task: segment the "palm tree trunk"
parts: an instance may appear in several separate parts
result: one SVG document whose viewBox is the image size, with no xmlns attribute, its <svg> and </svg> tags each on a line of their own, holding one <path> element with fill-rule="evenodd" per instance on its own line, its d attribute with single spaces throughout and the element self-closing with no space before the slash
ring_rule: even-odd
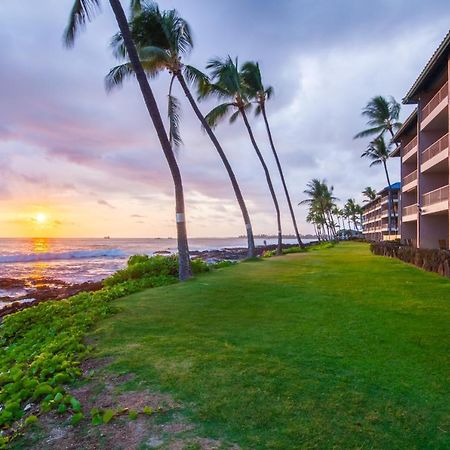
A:
<svg viewBox="0 0 450 450">
<path fill-rule="evenodd" d="M 281 164 L 274 144 L 264 104 L 261 104 L 261 109 L 265 124 L 269 140 L 271 147 L 278 169 L 284 190 L 289 208 L 295 232 L 296 236 L 299 246 L 303 248 L 304 246 L 300 236 L 292 204 L 285 179 Z"/>
<path fill-rule="evenodd" d="M 185 211 L 183 185 L 180 171 L 171 146 L 166 133 L 164 126 L 156 101 L 141 64 L 130 31 L 126 17 L 121 4 L 119 0 L 108 0 L 116 18 L 124 43 L 126 49 L 140 87 L 143 98 L 159 139 L 163 151 L 170 169 L 174 184 L 175 189 L 176 211 L 177 239 L 179 258 L 179 280 L 183 281 L 191 277 L 191 270 L 185 218 Z"/>
<path fill-rule="evenodd" d="M 181 72 L 178 72 L 176 76 L 189 102 L 195 113 L 215 147 L 225 167 L 233 187 L 235 195 L 241 210 L 242 216 L 243 216 L 247 234 L 248 248 L 247 256 L 250 258 L 256 256 L 256 253 L 254 239 L 250 217 L 242 194 L 238 183 L 232 168 L 221 146 L 211 128 L 208 124 L 198 107 Z"/>
<path fill-rule="evenodd" d="M 242 116 L 252 143 L 255 151 L 264 170 L 266 178 L 273 201 L 275 206 L 277 218 L 278 234 L 278 241 L 276 253 L 278 255 L 282 255 L 282 238 L 281 219 L 280 210 L 278 202 L 274 188 L 272 183 L 269 171 L 262 155 L 257 144 L 244 109 L 240 108 L 240 112 Z"/>
<path fill-rule="evenodd" d="M 383 166 L 385 171 L 386 177 L 388 184 L 389 195 L 388 210 L 388 230 L 390 236 L 391 234 L 391 217 L 395 219 L 395 214 L 393 214 L 393 191 L 391 185 L 386 161 L 383 161 Z"/>
</svg>

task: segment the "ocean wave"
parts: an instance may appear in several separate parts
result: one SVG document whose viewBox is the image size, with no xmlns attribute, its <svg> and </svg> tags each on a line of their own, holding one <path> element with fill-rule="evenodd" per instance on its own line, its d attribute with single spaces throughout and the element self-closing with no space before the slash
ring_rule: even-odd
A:
<svg viewBox="0 0 450 450">
<path fill-rule="evenodd" d="M 63 260 L 83 259 L 106 258 L 123 258 L 127 256 L 121 249 L 103 249 L 101 250 L 84 250 L 61 252 L 35 253 L 31 254 L 22 254 L 0 255 L 0 263 L 8 263 L 31 262 Z"/>
</svg>

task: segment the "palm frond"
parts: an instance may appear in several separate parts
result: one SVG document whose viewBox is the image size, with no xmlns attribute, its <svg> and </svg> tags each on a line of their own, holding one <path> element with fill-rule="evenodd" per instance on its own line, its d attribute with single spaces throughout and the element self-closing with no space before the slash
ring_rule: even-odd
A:
<svg viewBox="0 0 450 450">
<path fill-rule="evenodd" d="M 142 12 L 142 1 L 140 0 L 130 0 L 130 15 L 132 19 Z"/>
<path fill-rule="evenodd" d="M 129 78 L 135 75 L 134 69 L 131 63 L 129 62 L 113 67 L 105 78 L 105 88 L 107 92 L 111 91 L 115 88 L 121 87 L 124 81 Z M 145 73 L 150 78 L 155 78 L 159 73 L 161 69 L 160 65 L 154 61 L 142 60 L 141 63 Z"/>
<path fill-rule="evenodd" d="M 123 84 L 124 80 L 134 76 L 134 70 L 130 62 L 113 67 L 110 71 L 106 76 L 104 80 L 106 92 L 111 92 L 113 89 L 121 87 Z"/>
<path fill-rule="evenodd" d="M 66 47 L 72 47 L 74 44 L 75 38 L 80 29 L 84 28 L 87 22 L 92 20 L 100 8 L 100 0 L 75 0 L 69 16 L 69 21 L 63 35 L 64 43 Z"/>
<path fill-rule="evenodd" d="M 260 104 L 257 104 L 255 110 L 255 116 L 259 116 L 262 112 L 262 109 Z"/>
<path fill-rule="evenodd" d="M 168 11 L 164 11 L 161 15 L 161 24 L 173 53 L 180 54 L 188 54 L 192 49 L 194 44 L 193 43 L 192 32 L 188 22 L 181 18 L 176 10 L 174 9 Z"/>
<path fill-rule="evenodd" d="M 266 88 L 265 93 L 267 99 L 271 99 L 272 98 L 274 94 L 274 90 L 272 86 L 268 86 L 270 87 Z"/>
<path fill-rule="evenodd" d="M 173 147 L 177 148 L 182 145 L 182 140 L 180 131 L 181 107 L 179 100 L 175 97 L 169 93 L 168 98 L 168 107 L 169 129 L 169 140 Z"/>
<path fill-rule="evenodd" d="M 354 139 L 362 138 L 372 136 L 376 134 L 378 134 L 378 135 L 382 133 L 384 129 L 384 126 L 382 125 L 375 127 L 364 130 L 358 133 L 354 136 Z"/>
<path fill-rule="evenodd" d="M 230 116 L 229 121 L 229 123 L 232 124 L 236 121 L 240 114 L 240 112 L 241 111 L 237 110 Z"/>
<path fill-rule="evenodd" d="M 127 57 L 127 53 L 125 45 L 123 39 L 122 34 L 119 32 L 114 35 L 111 40 L 110 44 L 113 54 L 114 57 L 119 60 L 123 60 Z"/>
<path fill-rule="evenodd" d="M 222 120 L 226 117 L 225 116 L 229 113 L 229 110 L 235 105 L 232 103 L 224 103 L 219 105 L 214 108 L 207 114 L 205 118 L 209 126 L 213 128 Z"/>
<path fill-rule="evenodd" d="M 210 81 L 208 76 L 204 73 L 198 69 L 190 65 L 185 65 L 183 69 L 183 73 L 185 77 L 189 84 L 195 85 L 196 89 L 197 89 L 198 95 L 205 93 L 209 90 Z"/>
</svg>

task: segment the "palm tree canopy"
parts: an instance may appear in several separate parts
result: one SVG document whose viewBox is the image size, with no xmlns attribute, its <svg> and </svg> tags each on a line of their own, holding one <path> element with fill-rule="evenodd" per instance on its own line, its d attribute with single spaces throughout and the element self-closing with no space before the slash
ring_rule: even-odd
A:
<svg viewBox="0 0 450 450">
<path fill-rule="evenodd" d="M 360 157 L 366 157 L 372 161 L 370 166 L 379 165 L 377 164 L 385 163 L 388 159 L 390 155 L 390 145 L 387 145 L 385 140 L 382 135 L 377 137 L 377 138 L 370 142 L 365 152 Z"/>
<path fill-rule="evenodd" d="M 368 186 L 362 192 L 362 193 L 367 199 L 363 201 L 365 202 L 374 200 L 377 196 L 377 192 L 372 187 Z"/>
<path fill-rule="evenodd" d="M 366 124 L 371 127 L 355 135 L 354 139 L 376 135 L 381 136 L 386 132 L 390 133 L 392 138 L 395 131 L 402 125 L 398 120 L 401 106 L 392 96 L 388 98 L 381 96 L 374 96 L 362 110 L 362 115 L 368 119 Z"/>
<path fill-rule="evenodd" d="M 261 112 L 261 108 L 264 107 L 266 101 L 272 97 L 274 91 L 272 87 L 270 86 L 266 88 L 263 83 L 260 67 L 258 62 L 248 61 L 241 66 L 241 76 L 249 98 L 255 100 L 258 105 L 254 112 L 258 116 Z"/>
<path fill-rule="evenodd" d="M 228 56 L 225 58 L 216 58 L 209 61 L 206 67 L 210 72 L 210 76 L 211 82 L 202 84 L 203 89 L 199 89 L 198 95 L 200 100 L 213 96 L 226 101 L 220 104 L 208 113 L 205 117 L 210 127 L 214 127 L 230 113 L 234 109 L 238 109 L 230 116 L 230 123 L 233 123 L 237 118 L 240 111 L 251 108 L 251 104 L 248 98 L 248 94 L 241 74 L 238 69 L 238 62 L 237 58 L 233 61 L 232 57 Z"/>
<path fill-rule="evenodd" d="M 168 101 L 169 138 L 176 148 L 182 144 L 179 125 L 181 113 L 180 102 L 172 95 L 173 77 L 182 70 L 181 58 L 192 50 L 193 46 L 192 34 L 188 23 L 174 9 L 161 12 L 154 2 L 141 4 L 138 2 L 133 20 L 129 24 L 132 37 L 136 45 L 143 68 L 148 77 L 156 77 L 162 70 L 167 70 L 173 75 L 169 90 Z M 135 75 L 130 63 L 126 62 L 113 68 L 105 78 L 105 87 L 109 91 L 116 87 L 120 87 L 125 79 Z M 116 57 L 123 60 L 127 58 L 124 42 L 121 33 L 117 33 L 112 39 L 111 46 Z M 201 72 L 190 66 L 185 66 L 184 70 L 189 81 L 204 82 Z"/>
</svg>

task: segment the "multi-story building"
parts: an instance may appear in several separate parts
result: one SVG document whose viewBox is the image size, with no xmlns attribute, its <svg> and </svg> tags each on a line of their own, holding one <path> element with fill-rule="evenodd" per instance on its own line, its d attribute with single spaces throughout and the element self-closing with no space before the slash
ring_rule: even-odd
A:
<svg viewBox="0 0 450 450">
<path fill-rule="evenodd" d="M 399 156 L 401 160 L 401 236 L 402 240 L 420 248 L 442 248 L 449 249 L 450 236 L 449 215 L 449 87 L 450 59 L 450 32 L 449 32 L 410 89 L 403 100 L 403 104 L 417 104 L 416 108 L 395 135 L 394 140 L 398 146 L 391 156 Z"/>
<path fill-rule="evenodd" d="M 377 197 L 363 206 L 362 223 L 364 236 L 366 240 L 373 241 L 392 240 L 400 238 L 398 227 L 398 211 L 399 197 L 401 185 L 400 183 L 391 184 L 391 190 L 387 187 L 377 193 Z M 392 198 L 391 200 L 390 190 L 392 193 Z"/>
</svg>

